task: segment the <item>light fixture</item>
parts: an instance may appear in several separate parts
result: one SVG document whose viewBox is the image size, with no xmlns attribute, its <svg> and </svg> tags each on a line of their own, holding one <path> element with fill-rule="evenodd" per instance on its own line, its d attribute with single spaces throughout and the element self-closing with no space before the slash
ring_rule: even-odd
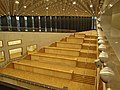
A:
<svg viewBox="0 0 120 90">
<path fill-rule="evenodd" d="M 76 9 L 75 11 L 77 11 Z"/>
<path fill-rule="evenodd" d="M 91 9 L 93 6 L 94 5 L 90 5 Z"/>
<path fill-rule="evenodd" d="M 115 42 L 115 44 L 118 44 L 120 42 Z"/>
<path fill-rule="evenodd" d="M 100 39 L 99 41 L 98 39 L 98 44 L 104 44 L 106 42 L 104 40 Z"/>
<path fill-rule="evenodd" d="M 32 12 L 34 12 L 33 9 Z"/>
<path fill-rule="evenodd" d="M 106 46 L 104 44 L 100 44 L 98 48 L 100 51 L 105 51 L 106 50 Z"/>
<path fill-rule="evenodd" d="M 108 61 L 108 53 L 107 53 L 103 51 L 99 54 L 99 58 L 102 63 L 104 63 Z"/>
<path fill-rule="evenodd" d="M 15 1 L 16 4 L 19 4 L 19 1 Z"/>
<path fill-rule="evenodd" d="M 110 82 L 114 76 L 115 75 L 112 69 L 108 67 L 104 67 L 100 72 L 100 76 L 103 82 L 104 81 L 106 83 Z"/>
<path fill-rule="evenodd" d="M 48 7 L 45 8 L 48 9 Z"/>
<path fill-rule="evenodd" d="M 111 88 L 107 88 L 107 90 L 113 90 Z"/>
<path fill-rule="evenodd" d="M 110 4 L 108 5 L 111 7 L 114 5 Z"/>
<path fill-rule="evenodd" d="M 75 0 L 73 3 L 74 4 L 76 4 Z"/>
<path fill-rule="evenodd" d="M 27 8 L 27 6 L 24 6 L 24 8 Z"/>
<path fill-rule="evenodd" d="M 65 10 L 64 8 L 63 11 Z"/>
</svg>

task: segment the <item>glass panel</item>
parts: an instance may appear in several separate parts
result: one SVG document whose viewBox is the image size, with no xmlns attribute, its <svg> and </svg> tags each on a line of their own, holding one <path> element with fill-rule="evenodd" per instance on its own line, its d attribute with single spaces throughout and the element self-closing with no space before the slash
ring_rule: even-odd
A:
<svg viewBox="0 0 120 90">
<path fill-rule="evenodd" d="M 32 15 L 32 25 L 33 33 L 35 30 L 34 21 L 34 17 Z"/>
<path fill-rule="evenodd" d="M 4 61 L 5 60 L 4 56 L 4 52 L 2 51 L 0 51 L 0 62 Z"/>
<path fill-rule="evenodd" d="M 24 16 L 19 16 L 20 29 L 21 31 L 25 31 L 25 21 Z"/>
<path fill-rule="evenodd" d="M 16 40 L 14 41 L 10 41 L 9 40 L 8 45 L 12 45 L 21 44 L 23 42 L 20 40 Z"/>
<path fill-rule="evenodd" d="M 38 32 L 39 32 L 39 21 L 38 16 L 34 16 L 34 23 L 35 31 Z"/>
<path fill-rule="evenodd" d="M 16 58 L 22 56 L 22 48 L 15 48 L 17 49 L 13 49 L 9 50 L 10 57 L 11 59 Z"/>
<path fill-rule="evenodd" d="M 20 20 L 19 16 L 16 16 L 17 24 L 17 28 L 19 32 L 20 30 L 20 25 L 19 20 Z"/>
<path fill-rule="evenodd" d="M 24 16 L 25 24 L 25 31 L 28 31 L 27 24 L 27 18 L 28 17 Z"/>
<path fill-rule="evenodd" d="M 40 16 L 38 17 L 39 21 L 39 32 L 41 32 L 41 20 Z"/>
<path fill-rule="evenodd" d="M 1 30 L 1 15 L 0 17 L 0 32 Z"/>
<path fill-rule="evenodd" d="M 12 28 L 11 17 L 12 16 L 7 16 L 7 20 L 8 26 L 9 31 L 13 31 L 10 29 Z"/>
<path fill-rule="evenodd" d="M 31 45 L 27 47 L 27 49 L 28 53 L 31 53 L 36 52 L 37 48 L 37 45 Z"/>
<path fill-rule="evenodd" d="M 3 45 L 2 41 L 0 41 L 0 47 L 4 46 Z"/>
</svg>

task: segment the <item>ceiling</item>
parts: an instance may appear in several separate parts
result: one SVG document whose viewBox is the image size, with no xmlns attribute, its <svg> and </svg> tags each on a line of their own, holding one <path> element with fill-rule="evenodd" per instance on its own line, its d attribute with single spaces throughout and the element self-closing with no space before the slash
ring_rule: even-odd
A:
<svg viewBox="0 0 120 90">
<path fill-rule="evenodd" d="M 31 16 L 90 16 L 97 15 L 97 13 L 101 10 L 99 10 L 101 6 L 101 4 L 103 0 L 0 0 L 0 13 L 1 17 L 3 15 L 11 15 L 15 16 L 13 15 Z"/>
</svg>

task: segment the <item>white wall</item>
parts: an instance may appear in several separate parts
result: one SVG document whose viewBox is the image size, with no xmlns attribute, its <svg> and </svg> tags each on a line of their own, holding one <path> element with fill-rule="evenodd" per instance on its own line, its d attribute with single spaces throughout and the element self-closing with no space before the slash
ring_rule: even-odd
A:
<svg viewBox="0 0 120 90">
<path fill-rule="evenodd" d="M 70 35 L 74 33 L 55 33 L 51 32 L 53 33 L 43 32 L 0 32 L 0 40 L 4 41 L 3 42 L 3 46 L 4 47 L 0 48 L 1 52 L 3 50 L 5 52 L 5 56 L 6 60 L 9 60 L 10 59 L 9 54 L 9 50 L 17 48 L 22 48 L 23 52 L 24 55 L 27 51 L 27 46 L 33 45 L 37 45 L 37 50 L 41 50 L 39 49 L 42 48 L 46 46 L 48 46 L 53 43 L 60 40 L 65 37 Z M 22 40 L 22 44 L 15 45 L 9 46 L 8 45 L 8 41 L 13 41 L 15 40 Z"/>
</svg>

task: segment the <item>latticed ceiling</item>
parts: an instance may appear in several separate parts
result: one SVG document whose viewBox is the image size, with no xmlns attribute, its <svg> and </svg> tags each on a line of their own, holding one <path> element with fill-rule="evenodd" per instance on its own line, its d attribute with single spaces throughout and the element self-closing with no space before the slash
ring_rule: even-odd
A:
<svg viewBox="0 0 120 90">
<path fill-rule="evenodd" d="M 100 6 L 99 8 L 101 0 L 0 0 L 0 15 L 21 15 L 25 16 L 23 15 L 32 16 L 91 16 L 95 15 L 99 12 Z"/>
</svg>

